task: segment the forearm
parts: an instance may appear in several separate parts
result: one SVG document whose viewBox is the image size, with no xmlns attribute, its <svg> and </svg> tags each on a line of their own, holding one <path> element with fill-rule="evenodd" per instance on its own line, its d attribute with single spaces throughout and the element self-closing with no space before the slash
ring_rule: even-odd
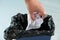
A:
<svg viewBox="0 0 60 40">
<path fill-rule="evenodd" d="M 36 11 L 36 7 L 38 6 L 38 0 L 25 0 L 26 6 L 27 4 L 28 11 L 32 12 L 35 11 Z"/>
</svg>

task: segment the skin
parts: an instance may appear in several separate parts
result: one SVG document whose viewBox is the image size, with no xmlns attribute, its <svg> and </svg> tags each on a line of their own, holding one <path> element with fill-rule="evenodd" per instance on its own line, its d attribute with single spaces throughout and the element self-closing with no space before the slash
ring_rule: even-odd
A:
<svg viewBox="0 0 60 40">
<path fill-rule="evenodd" d="M 35 12 L 36 12 L 41 16 L 42 16 L 43 19 L 44 17 L 46 14 L 46 13 L 41 3 L 37 0 L 25 0 L 25 2 L 27 6 L 27 8 L 29 12 L 32 19 L 33 21 L 35 18 L 33 14 Z"/>
</svg>

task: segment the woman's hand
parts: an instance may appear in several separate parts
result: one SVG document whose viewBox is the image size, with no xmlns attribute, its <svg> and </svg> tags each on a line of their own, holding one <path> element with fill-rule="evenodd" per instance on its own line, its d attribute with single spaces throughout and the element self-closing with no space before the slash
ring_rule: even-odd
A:
<svg viewBox="0 0 60 40">
<path fill-rule="evenodd" d="M 35 19 L 33 14 L 34 12 L 38 12 L 39 15 L 43 17 L 41 18 L 44 18 L 46 14 L 46 13 L 41 3 L 37 0 L 25 0 L 25 2 L 27 6 L 27 8 L 30 14 L 32 19 L 34 20 Z"/>
</svg>

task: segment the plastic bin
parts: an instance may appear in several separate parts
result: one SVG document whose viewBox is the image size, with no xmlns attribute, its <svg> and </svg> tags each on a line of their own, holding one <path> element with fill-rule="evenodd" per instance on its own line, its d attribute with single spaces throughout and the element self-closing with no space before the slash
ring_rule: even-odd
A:
<svg viewBox="0 0 60 40">
<path fill-rule="evenodd" d="M 51 36 L 35 36 L 33 37 L 28 37 L 18 38 L 15 40 L 50 40 L 51 38 Z"/>
</svg>

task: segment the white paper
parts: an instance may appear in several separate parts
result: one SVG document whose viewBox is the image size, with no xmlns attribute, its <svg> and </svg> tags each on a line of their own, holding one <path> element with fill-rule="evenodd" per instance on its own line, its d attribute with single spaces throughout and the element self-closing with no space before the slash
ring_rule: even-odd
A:
<svg viewBox="0 0 60 40">
<path fill-rule="evenodd" d="M 26 30 L 34 29 L 39 28 L 40 28 L 42 23 L 43 23 L 43 19 L 37 14 L 33 14 L 35 15 L 35 20 L 33 21 L 29 20 L 31 21 L 29 25 L 27 26 Z"/>
</svg>

